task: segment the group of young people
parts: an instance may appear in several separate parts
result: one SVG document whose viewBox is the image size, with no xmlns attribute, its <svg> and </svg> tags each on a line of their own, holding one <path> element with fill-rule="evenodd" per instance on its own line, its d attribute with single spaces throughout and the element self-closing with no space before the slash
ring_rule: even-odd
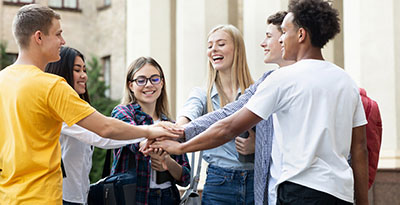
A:
<svg viewBox="0 0 400 205">
<path fill-rule="evenodd" d="M 0 201 L 9 204 L 21 204 L 26 203 L 85 204 L 89 187 L 89 176 L 93 146 L 114 150 L 112 173 L 127 172 L 134 159 L 138 182 L 136 194 L 137 204 L 179 204 L 180 198 L 176 185 L 188 186 L 190 178 L 190 166 L 185 153 L 204 150 L 204 158 L 209 164 L 202 197 L 202 204 L 351 204 L 356 200 L 358 204 L 367 204 L 368 177 L 364 127 L 366 122 L 357 86 L 342 69 L 324 60 L 320 49 L 340 31 L 338 13 L 324 0 L 294 0 L 289 3 L 288 12 L 282 11 L 268 17 L 265 38 L 261 45 L 264 52 L 264 63 L 278 64 L 280 68 L 273 72 L 266 72 L 256 83 L 252 80 L 247 63 L 243 38 L 239 30 L 231 25 L 219 25 L 209 32 L 207 50 L 209 74 L 207 88 L 194 88 L 174 124 L 169 114 L 165 76 L 160 65 L 152 57 L 139 57 L 127 69 L 123 100 L 111 113 L 111 118 L 103 116 L 91 107 L 86 85 L 88 80 L 84 56 L 75 49 L 64 46 L 65 42 L 61 35 L 60 16 L 47 7 L 33 4 L 22 7 L 18 12 L 13 23 L 13 33 L 19 48 L 19 56 L 15 63 L 0 72 L 0 110 L 4 113 L 0 118 L 0 132 L 4 137 L 0 138 Z M 255 153 L 254 162 L 239 160 L 239 155 L 246 155 Z M 157 183 L 157 174 L 169 175 L 169 180 Z M 64 165 L 66 177 L 62 179 L 60 164 L 61 157 Z M 248 132 L 248 138 L 236 137 L 244 132 Z M 346 162 L 351 152 L 352 168 Z M 175 139 L 183 136 L 186 142 L 180 143 Z"/>
</svg>

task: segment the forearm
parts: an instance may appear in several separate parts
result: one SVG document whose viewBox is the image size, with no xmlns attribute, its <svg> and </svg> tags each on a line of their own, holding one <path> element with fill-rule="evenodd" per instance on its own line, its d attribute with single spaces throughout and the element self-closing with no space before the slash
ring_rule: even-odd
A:
<svg viewBox="0 0 400 205">
<path fill-rule="evenodd" d="M 353 169 L 354 181 L 355 197 L 357 204 L 368 204 L 368 152 L 365 146 L 359 146 L 357 149 L 352 152 L 352 167 Z"/>
<path fill-rule="evenodd" d="M 182 166 L 177 163 L 171 156 L 168 156 L 165 162 L 168 168 L 169 173 L 172 175 L 175 180 L 180 181 L 182 176 Z"/>
<path fill-rule="evenodd" d="M 352 143 L 351 148 L 352 164 L 354 180 L 354 184 L 355 198 L 357 205 L 368 205 L 368 180 L 369 182 L 368 173 L 368 153 L 367 149 L 366 144 L 365 125 L 360 127 L 354 128 L 353 129 Z"/>
<path fill-rule="evenodd" d="M 101 136 L 101 137 L 115 139 L 120 140 L 124 140 L 135 139 L 149 136 L 149 131 L 147 126 L 134 126 L 114 118 L 104 116 L 96 111 L 92 114 L 81 120 L 77 124 Z"/>
<path fill-rule="evenodd" d="M 127 140 L 141 138 L 146 138 L 149 136 L 148 131 L 148 126 L 144 125 L 140 126 L 135 126 L 116 119 L 115 118 L 107 117 L 108 122 L 104 125 L 104 135 L 102 135 L 102 137 L 114 139 L 119 140 Z"/>
</svg>

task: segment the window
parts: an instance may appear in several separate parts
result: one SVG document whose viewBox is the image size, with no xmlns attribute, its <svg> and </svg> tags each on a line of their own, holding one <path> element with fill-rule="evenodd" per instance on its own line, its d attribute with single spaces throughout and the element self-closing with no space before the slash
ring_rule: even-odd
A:
<svg viewBox="0 0 400 205">
<path fill-rule="evenodd" d="M 104 6 L 110 6 L 111 4 L 111 0 L 104 0 Z"/>
<path fill-rule="evenodd" d="M 6 4 L 16 4 L 21 5 L 35 3 L 35 0 L 4 0 L 2 1 Z"/>
<path fill-rule="evenodd" d="M 112 96 L 111 95 L 111 91 L 110 93 L 111 87 L 110 89 L 111 83 L 111 58 L 110 56 L 106 56 L 102 58 L 102 63 L 103 67 L 102 74 L 105 84 L 108 88 L 105 92 L 105 96 L 108 97 Z"/>
<path fill-rule="evenodd" d="M 79 1 L 77 0 L 49 0 L 48 2 L 48 6 L 52 8 L 61 9 L 74 10 L 78 10 L 79 8 Z"/>
<path fill-rule="evenodd" d="M 100 10 L 104 10 L 111 7 L 111 1 L 113 0 L 98 0 L 98 5 L 97 9 Z"/>
</svg>

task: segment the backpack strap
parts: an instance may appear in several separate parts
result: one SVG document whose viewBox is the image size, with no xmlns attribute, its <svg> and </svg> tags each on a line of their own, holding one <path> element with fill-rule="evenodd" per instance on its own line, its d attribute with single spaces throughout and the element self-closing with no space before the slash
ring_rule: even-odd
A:
<svg viewBox="0 0 400 205">
<path fill-rule="evenodd" d="M 194 189 L 192 190 L 197 191 L 197 188 L 200 177 L 201 165 L 203 152 L 201 150 L 199 153 L 199 157 L 197 167 L 196 174 L 197 175 L 193 176 L 194 172 L 194 169 L 191 169 L 191 180 L 189 189 Z M 193 166 L 195 163 L 195 152 L 193 152 L 192 155 L 192 161 L 191 159 Z"/>
</svg>

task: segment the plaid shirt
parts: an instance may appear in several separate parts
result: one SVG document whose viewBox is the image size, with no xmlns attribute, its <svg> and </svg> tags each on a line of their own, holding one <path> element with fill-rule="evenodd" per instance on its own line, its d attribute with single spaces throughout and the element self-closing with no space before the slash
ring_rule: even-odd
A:
<svg viewBox="0 0 400 205">
<path fill-rule="evenodd" d="M 121 155 L 123 149 L 127 148 L 134 154 L 136 163 L 137 182 L 136 201 L 138 205 L 147 205 L 149 200 L 150 182 L 150 170 L 151 172 L 150 158 L 149 156 L 145 156 L 139 151 L 139 143 L 131 144 L 121 148 L 114 150 L 113 164 L 112 167 L 111 174 L 128 171 L 128 154 Z M 119 105 L 115 107 L 111 113 L 112 117 L 119 119 L 133 125 L 150 125 L 154 123 L 152 118 L 147 114 L 142 111 L 140 105 L 136 104 L 131 104 L 127 105 Z M 173 188 L 177 189 L 175 184 L 182 186 L 187 186 L 190 182 L 190 166 L 186 154 L 177 156 L 175 155 L 171 155 L 172 158 L 182 166 L 182 175 L 180 181 L 174 180 L 172 183 Z M 164 121 L 168 120 L 166 116 L 162 115 L 160 120 Z M 117 161 L 121 161 L 118 167 L 117 166 Z"/>
<path fill-rule="evenodd" d="M 254 168 L 254 185 L 255 205 L 268 204 L 268 189 L 269 171 L 271 159 L 272 141 L 274 133 L 273 126 L 272 117 L 269 117 L 269 119 L 260 121 L 256 127 L 255 157 Z M 264 73 L 262 77 L 253 84 L 235 101 L 226 105 L 226 106 L 213 112 L 207 114 L 195 119 L 185 126 L 185 137 L 187 141 L 204 131 L 213 124 L 219 120 L 223 119 L 233 114 L 244 106 L 255 93 L 258 87 L 272 71 Z"/>
</svg>

